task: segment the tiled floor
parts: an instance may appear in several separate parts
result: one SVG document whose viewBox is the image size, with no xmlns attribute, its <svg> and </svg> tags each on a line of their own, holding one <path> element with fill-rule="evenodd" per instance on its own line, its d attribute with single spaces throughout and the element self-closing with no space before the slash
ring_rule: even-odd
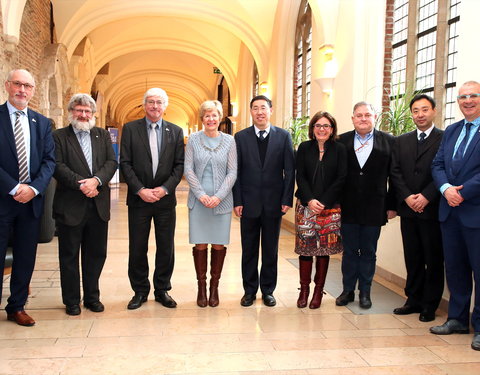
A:
<svg viewBox="0 0 480 375">
<path fill-rule="evenodd" d="M 434 336 L 427 331 L 431 324 L 419 322 L 417 316 L 398 316 L 388 313 L 357 315 L 357 310 L 334 306 L 334 297 L 326 294 L 320 310 L 296 309 L 298 271 L 289 259 L 293 258 L 293 236 L 285 230 L 281 232 L 278 285 L 275 294 L 278 304 L 273 308 L 264 307 L 259 298 L 253 307 L 244 308 L 239 305 L 241 295 L 239 222 L 235 218 L 232 223 L 232 237 L 220 285 L 221 305 L 216 308 L 198 308 L 195 303 L 196 284 L 190 246 L 188 242 L 188 224 L 185 186 L 183 182 L 179 197 L 176 239 L 176 263 L 171 294 L 179 304 L 178 309 L 168 310 L 151 299 L 138 310 L 130 311 L 125 307 L 132 294 L 127 275 L 128 240 L 125 186 L 113 190 L 112 217 L 110 224 L 108 258 L 101 278 L 101 293 L 107 311 L 98 314 L 83 310 L 79 317 L 66 316 L 60 296 L 56 238 L 52 243 L 39 245 L 36 269 L 32 283 L 32 292 L 27 310 L 37 321 L 36 326 L 26 329 L 0 318 L 0 374 L 58 375 L 93 374 L 210 374 L 343 375 L 366 374 L 373 375 L 396 374 L 434 375 L 439 374 L 478 375 L 480 371 L 480 353 L 470 349 L 471 335 Z M 434 323 L 443 323 L 446 314 L 442 313 Z M 8 295 L 8 289 L 4 289 L 4 297 Z"/>
</svg>

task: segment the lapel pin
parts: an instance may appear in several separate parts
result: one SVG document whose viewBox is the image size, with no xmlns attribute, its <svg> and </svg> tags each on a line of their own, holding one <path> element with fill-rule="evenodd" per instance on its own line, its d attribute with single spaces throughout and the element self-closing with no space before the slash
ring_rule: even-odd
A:
<svg viewBox="0 0 480 375">
<path fill-rule="evenodd" d="M 168 132 L 170 131 L 169 128 L 164 129 Z"/>
<path fill-rule="evenodd" d="M 36 119 L 34 118 L 32 118 L 32 122 L 36 122 Z"/>
</svg>

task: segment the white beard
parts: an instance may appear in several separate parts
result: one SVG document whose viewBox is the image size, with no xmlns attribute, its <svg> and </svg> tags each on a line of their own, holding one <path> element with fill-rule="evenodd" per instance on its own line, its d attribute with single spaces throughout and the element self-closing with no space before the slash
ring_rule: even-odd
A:
<svg viewBox="0 0 480 375">
<path fill-rule="evenodd" d="M 70 113 L 69 116 L 69 120 L 73 127 L 78 130 L 83 131 L 88 131 L 94 127 L 95 125 L 95 117 L 93 117 L 89 120 L 87 121 L 78 121 L 78 120 L 73 118 L 73 117 Z"/>
</svg>

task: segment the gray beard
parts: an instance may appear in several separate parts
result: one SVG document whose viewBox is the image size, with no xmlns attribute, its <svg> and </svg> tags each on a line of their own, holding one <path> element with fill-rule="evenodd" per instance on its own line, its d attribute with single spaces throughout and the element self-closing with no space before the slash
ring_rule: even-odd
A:
<svg viewBox="0 0 480 375">
<path fill-rule="evenodd" d="M 95 125 L 95 117 L 92 117 L 90 120 L 86 121 L 79 121 L 75 119 L 73 119 L 73 116 L 69 115 L 69 118 L 70 122 L 74 128 L 80 131 L 88 131 L 94 127 Z"/>
</svg>

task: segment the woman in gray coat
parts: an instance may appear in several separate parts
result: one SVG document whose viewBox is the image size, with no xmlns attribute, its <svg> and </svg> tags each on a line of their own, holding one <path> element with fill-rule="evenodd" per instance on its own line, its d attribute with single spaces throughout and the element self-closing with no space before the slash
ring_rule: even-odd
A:
<svg viewBox="0 0 480 375">
<path fill-rule="evenodd" d="M 196 245 L 193 248 L 193 257 L 198 283 L 197 306 L 204 307 L 209 306 L 214 307 L 219 305 L 218 287 L 228 243 L 230 238 L 231 214 L 233 207 L 232 189 L 237 176 L 237 157 L 235 143 L 233 137 L 218 130 L 219 124 L 223 114 L 221 102 L 215 101 L 206 101 L 200 105 L 199 116 L 203 124 L 203 130 L 190 135 L 186 148 L 184 173 L 190 187 L 188 199 L 189 217 L 189 242 Z M 210 293 L 208 302 L 206 288 L 207 258 L 207 246 L 211 243 L 211 268 Z"/>
</svg>

